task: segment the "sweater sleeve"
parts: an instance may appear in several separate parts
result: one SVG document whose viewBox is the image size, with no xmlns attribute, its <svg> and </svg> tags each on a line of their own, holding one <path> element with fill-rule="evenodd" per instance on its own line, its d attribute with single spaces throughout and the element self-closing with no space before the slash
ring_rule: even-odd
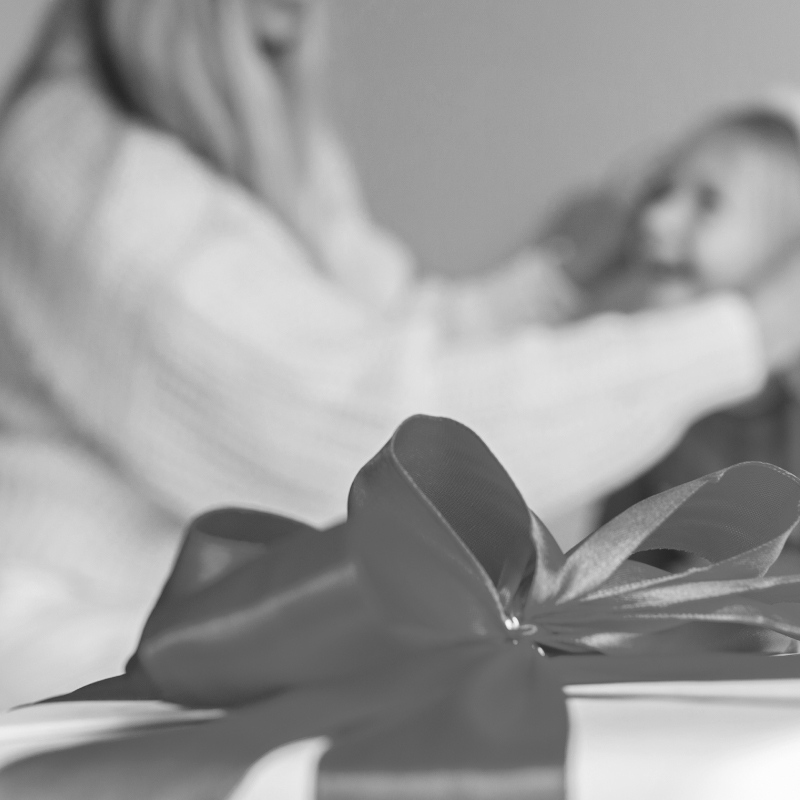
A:
<svg viewBox="0 0 800 800">
<path fill-rule="evenodd" d="M 235 503 L 263 506 L 321 524 L 344 514 L 347 490 L 358 468 L 376 452 L 406 415 L 421 412 L 451 416 L 472 427 L 500 457 L 533 507 L 547 515 L 593 499 L 658 458 L 696 417 L 719 405 L 736 402 L 759 389 L 765 373 L 757 327 L 747 304 L 737 296 L 721 296 L 679 309 L 630 317 L 605 316 L 563 329 L 529 328 L 504 336 L 458 337 L 439 324 L 438 301 L 423 286 L 397 292 L 392 303 L 371 304 L 315 266 L 281 223 L 251 197 L 210 170 L 172 139 L 128 122 L 82 85 L 64 80 L 30 91 L 7 118 L 0 145 L 0 297 L 3 313 L 63 411 L 121 466 L 127 475 L 171 511 L 186 517 L 212 505 Z M 351 220 L 350 236 L 381 234 Z M 396 281 L 398 250 L 390 270 Z"/>
</svg>

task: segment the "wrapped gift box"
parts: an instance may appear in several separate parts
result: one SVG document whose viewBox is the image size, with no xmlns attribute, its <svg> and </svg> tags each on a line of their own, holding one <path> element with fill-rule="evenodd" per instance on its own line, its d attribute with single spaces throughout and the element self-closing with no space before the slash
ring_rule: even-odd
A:
<svg viewBox="0 0 800 800">
<path fill-rule="evenodd" d="M 775 800 L 793 799 L 800 795 L 797 754 L 800 749 L 800 679 L 703 682 L 665 682 L 575 685 L 567 687 L 570 731 L 567 765 L 568 800 L 745 800 L 763 796 Z M 224 711 L 183 709 L 171 704 L 147 701 L 48 703 L 12 711 L 0 718 L 0 765 L 41 752 L 165 726 L 200 724 Z M 327 739 L 320 738 L 287 744 L 258 760 L 231 796 L 231 800 L 314 800 L 317 762 L 328 747 Z"/>
<path fill-rule="evenodd" d="M 221 800 L 285 799 L 386 800 L 562 800 L 799 797 L 795 766 L 800 723 L 800 572 L 769 574 L 800 519 L 800 480 L 768 464 L 741 464 L 667 492 L 628 510 L 564 554 L 486 447 L 471 431 L 451 421 L 420 417 L 407 421 L 352 483 L 347 523 L 324 532 L 282 517 L 247 509 L 220 509 L 195 520 L 124 676 L 97 683 L 60 702 L 10 712 L 0 726 L 6 764 L 0 771 L 0 792 L 7 800 L 206 797 Z M 694 566 L 676 574 L 641 561 L 636 555 L 663 549 L 688 552 Z"/>
<path fill-rule="evenodd" d="M 676 800 L 742 800 L 762 797 L 783 800 L 799 796 L 800 780 L 797 770 L 797 754 L 800 743 L 800 680 L 776 680 L 772 681 L 743 681 L 592 685 L 567 687 L 570 727 L 567 767 L 569 800 Z"/>
</svg>

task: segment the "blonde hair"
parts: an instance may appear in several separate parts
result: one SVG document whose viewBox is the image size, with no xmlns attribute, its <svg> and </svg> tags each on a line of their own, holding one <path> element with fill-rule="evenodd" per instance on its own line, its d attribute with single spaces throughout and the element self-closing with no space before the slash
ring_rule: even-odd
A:
<svg viewBox="0 0 800 800">
<path fill-rule="evenodd" d="M 794 126 L 781 113 L 765 108 L 754 108 L 723 113 L 715 116 L 690 132 L 662 154 L 652 171 L 642 183 L 637 205 L 641 207 L 659 192 L 677 163 L 681 162 L 687 155 L 719 137 L 735 136 L 746 144 L 793 159 L 800 165 L 800 139 Z"/>
<path fill-rule="evenodd" d="M 245 0 L 64 0 L 56 10 L 28 75 L 42 69 L 68 40 L 82 49 L 82 59 L 110 97 L 129 114 L 178 137 L 216 169 L 245 186 L 264 201 L 307 240 L 302 204 L 311 142 L 317 119 L 317 89 L 323 21 L 313 8 L 297 42 L 283 48 L 264 48 L 252 33 Z M 49 68 L 63 69 L 63 61 Z"/>
</svg>

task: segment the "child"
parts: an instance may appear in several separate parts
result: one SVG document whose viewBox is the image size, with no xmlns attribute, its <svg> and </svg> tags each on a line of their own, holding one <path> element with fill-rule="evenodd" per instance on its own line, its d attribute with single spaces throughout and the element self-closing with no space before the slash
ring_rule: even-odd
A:
<svg viewBox="0 0 800 800">
<path fill-rule="evenodd" d="M 604 310 L 631 311 L 679 302 L 715 289 L 744 289 L 767 271 L 777 269 L 800 248 L 800 140 L 791 113 L 777 105 L 724 115 L 699 128 L 671 150 L 626 203 L 624 192 L 600 192 L 563 210 L 544 238 L 567 254 L 563 267 L 584 293 L 583 314 Z M 647 497 L 741 461 L 756 460 L 772 463 L 796 474 L 800 472 L 800 379 L 789 374 L 773 377 L 760 395 L 743 405 L 719 412 L 698 421 L 666 458 L 630 484 L 608 497 L 602 508 L 600 524 Z M 650 562 L 673 570 L 688 566 L 678 554 L 659 553 Z"/>
<path fill-rule="evenodd" d="M 767 270 L 778 268 L 800 243 L 800 142 L 790 121 L 773 111 L 762 110 L 727 116 L 711 123 L 680 145 L 656 174 L 635 215 L 634 246 L 634 268 L 640 265 L 652 281 L 644 301 L 649 305 L 660 305 L 718 288 L 745 288 Z"/>
<path fill-rule="evenodd" d="M 538 247 L 561 252 L 563 269 L 583 295 L 582 315 L 602 310 L 630 311 L 677 302 L 714 289 L 745 288 L 767 270 L 778 267 L 796 245 L 800 248 L 800 140 L 790 116 L 767 107 L 721 117 L 697 130 L 673 147 L 644 178 L 637 178 L 632 189 L 628 180 L 578 197 L 561 208 L 539 237 Z"/>
</svg>

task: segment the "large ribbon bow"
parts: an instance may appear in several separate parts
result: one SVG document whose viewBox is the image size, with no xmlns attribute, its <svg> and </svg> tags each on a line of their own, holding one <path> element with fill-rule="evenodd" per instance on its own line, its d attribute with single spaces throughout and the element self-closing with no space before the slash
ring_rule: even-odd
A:
<svg viewBox="0 0 800 800">
<path fill-rule="evenodd" d="M 434 798 L 443 800 L 561 798 L 567 730 L 562 665 L 591 659 L 547 658 L 542 654 L 731 651 L 785 652 L 800 635 L 800 575 L 766 575 L 799 520 L 800 480 L 778 468 L 756 463 L 741 464 L 677 488 L 631 508 L 564 556 L 543 524 L 531 513 L 507 473 L 475 434 L 454 421 L 419 416 L 405 422 L 378 455 L 361 470 L 351 489 L 347 524 L 324 532 L 266 513 L 233 509 L 211 512 L 193 521 L 171 576 L 145 628 L 125 681 L 106 685 L 186 705 L 228 708 L 223 718 L 178 730 L 162 731 L 55 752 L 21 762 L 0 773 L 0 788 L 14 798 L 226 798 L 253 762 L 282 743 L 328 735 L 334 742 L 320 763 L 317 796 L 326 800 Z M 692 553 L 693 567 L 675 575 L 629 558 L 640 552 L 666 548 Z"/>
</svg>

